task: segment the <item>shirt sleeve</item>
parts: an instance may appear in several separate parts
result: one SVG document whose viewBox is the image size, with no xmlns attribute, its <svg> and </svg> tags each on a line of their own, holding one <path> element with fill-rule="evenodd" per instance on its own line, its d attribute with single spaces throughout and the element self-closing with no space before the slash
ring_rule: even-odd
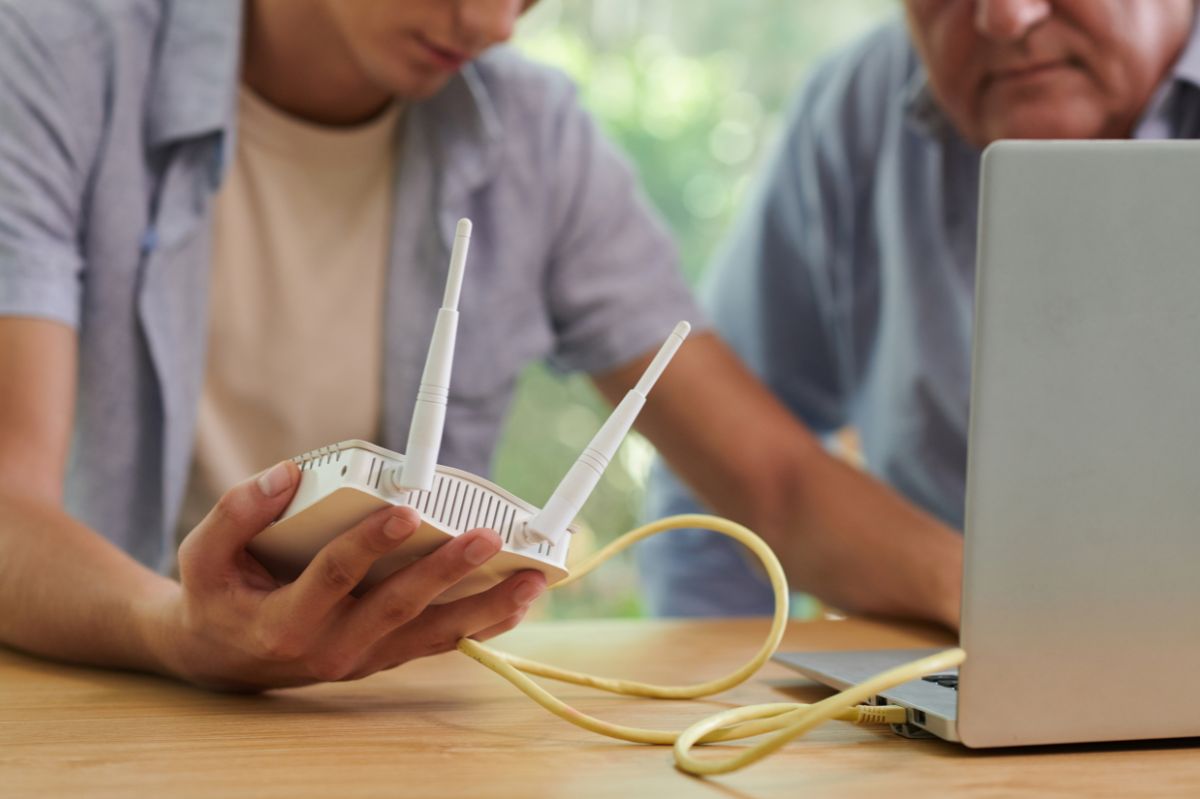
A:
<svg viewBox="0 0 1200 799">
<path fill-rule="evenodd" d="M 72 123 L 65 81 L 56 67 L 51 48 L 10 4 L 0 5 L 0 316 L 28 316 L 48 318 L 74 326 L 78 323 L 82 268 L 82 259 L 78 245 L 82 199 L 87 170 L 78 157 L 77 135 L 81 122 Z"/>
<path fill-rule="evenodd" d="M 702 293 L 715 325 L 742 358 L 798 418 L 817 433 L 829 433 L 847 423 L 850 389 L 848 291 L 856 290 L 846 271 L 853 260 L 854 176 L 843 148 L 844 132 L 826 96 L 834 77 L 818 72 L 794 105 L 782 140 L 760 174 L 757 185 L 706 278 Z"/>
<path fill-rule="evenodd" d="M 554 216 L 546 285 L 556 343 L 549 363 L 559 371 L 581 370 L 594 373 L 612 369 L 658 347 L 678 321 L 687 320 L 699 329 L 706 324 L 695 300 L 678 267 L 677 255 L 669 234 L 641 192 L 626 160 L 599 130 L 595 121 L 578 105 L 573 88 L 562 88 L 548 148 L 553 160 L 545 172 L 555 176 L 551 212 Z"/>
</svg>

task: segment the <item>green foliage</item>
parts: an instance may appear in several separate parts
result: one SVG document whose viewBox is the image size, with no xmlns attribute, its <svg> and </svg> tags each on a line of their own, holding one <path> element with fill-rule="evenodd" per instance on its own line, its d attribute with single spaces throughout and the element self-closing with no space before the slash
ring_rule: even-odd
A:
<svg viewBox="0 0 1200 799">
<path fill-rule="evenodd" d="M 515 44 L 532 57 L 562 69 L 579 84 L 582 101 L 635 164 L 646 193 L 675 235 L 684 272 L 694 283 L 713 254 L 761 159 L 776 135 L 784 108 L 815 58 L 879 21 L 898 5 L 892 0 L 582 0 L 543 0 L 523 20 Z M 525 373 L 494 464 L 496 481 L 536 504 L 544 501 L 608 411 L 583 377 L 558 379 L 541 366 Z M 638 523 L 652 450 L 643 438 L 630 437 L 581 516 L 590 533 L 572 542 L 573 557 L 599 547 Z M 556 617 L 639 616 L 642 611 L 632 557 L 623 557 L 590 579 L 553 596 L 548 613 Z"/>
</svg>

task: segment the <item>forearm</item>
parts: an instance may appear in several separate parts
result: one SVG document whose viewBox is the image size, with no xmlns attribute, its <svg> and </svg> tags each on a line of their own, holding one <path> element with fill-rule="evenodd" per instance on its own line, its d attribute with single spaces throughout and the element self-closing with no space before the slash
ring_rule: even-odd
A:
<svg viewBox="0 0 1200 799">
<path fill-rule="evenodd" d="M 829 604 L 854 613 L 927 619 L 957 629 L 962 566 L 962 537 L 866 473 L 857 470 L 820 449 L 777 465 L 774 484 L 745 485 L 736 491 L 714 491 L 709 498 L 719 512 L 743 520 L 758 531 L 777 552 L 794 587 L 811 593 Z"/>
<path fill-rule="evenodd" d="M 178 584 L 150 571 L 55 506 L 43 500 L 1 494 L 0 499 L 0 642 L 46 657 L 106 666 L 158 672 L 165 670 L 157 653 L 159 612 Z"/>
<path fill-rule="evenodd" d="M 727 347 L 711 334 L 701 334 L 685 344 L 650 397 L 637 423 L 679 476 L 715 511 L 752 528 L 776 550 L 794 588 L 810 592 L 827 602 L 851 612 L 927 619 L 957 628 L 962 537 L 873 478 L 834 458 L 737 360 Z M 614 402 L 632 384 L 648 357 L 596 379 L 601 390 Z"/>
</svg>

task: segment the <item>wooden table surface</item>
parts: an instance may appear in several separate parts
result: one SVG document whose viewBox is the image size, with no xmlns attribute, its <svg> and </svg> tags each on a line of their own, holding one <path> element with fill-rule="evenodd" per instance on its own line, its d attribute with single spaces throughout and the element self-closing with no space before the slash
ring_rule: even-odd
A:
<svg viewBox="0 0 1200 799">
<path fill-rule="evenodd" d="M 552 717 L 490 672 L 457 652 L 422 661 L 359 682 L 318 686 L 249 697 L 212 694 L 153 677 L 63 666 L 0 650 L 0 797 L 306 797 L 684 797 L 1064 796 L 1200 796 L 1200 751 L 1192 742 L 1147 743 L 978 753 L 938 740 L 905 740 L 885 730 L 830 723 L 743 772 L 703 781 L 674 771 L 669 750 L 602 739 Z M 756 648 L 766 628 L 765 620 L 689 622 L 607 621 L 528 624 L 496 642 L 511 651 L 595 672 L 673 683 L 713 677 L 737 665 Z M 571 686 L 549 685 L 584 712 L 635 725 L 678 728 L 731 703 L 817 699 L 828 692 L 771 663 L 749 682 L 711 702 L 669 702 L 615 697 Z M 942 645 L 949 639 L 928 630 L 849 620 L 792 624 L 784 648 L 832 649 Z"/>
</svg>

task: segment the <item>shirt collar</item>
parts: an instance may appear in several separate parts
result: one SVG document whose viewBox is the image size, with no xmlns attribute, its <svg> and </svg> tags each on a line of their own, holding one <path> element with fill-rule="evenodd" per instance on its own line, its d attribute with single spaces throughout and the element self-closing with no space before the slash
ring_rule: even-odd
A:
<svg viewBox="0 0 1200 799">
<path fill-rule="evenodd" d="M 955 134 L 953 126 L 940 107 L 933 95 L 925 68 L 919 62 L 903 89 L 902 100 L 905 119 L 917 131 L 931 138 L 943 138 L 948 134 Z"/>
<path fill-rule="evenodd" d="M 1185 82 L 1200 89 L 1200 11 L 1197 11 L 1191 34 L 1180 56 L 1173 67 L 1171 81 Z"/>
<path fill-rule="evenodd" d="M 162 0 L 164 19 L 156 46 L 158 56 L 153 81 L 150 89 L 146 124 L 148 141 L 151 146 L 160 146 L 177 140 L 227 131 L 233 118 L 239 64 L 243 0 Z"/>
<path fill-rule="evenodd" d="M 452 242 L 457 217 L 466 207 L 466 197 L 485 183 L 500 169 L 503 156 L 504 127 L 492 93 L 488 86 L 489 60 L 487 54 L 467 65 L 436 95 L 411 107 L 408 124 L 420 130 L 420 137 L 407 138 L 405 146 L 426 146 L 436 170 L 440 192 L 438 229 L 444 243 Z"/>
<path fill-rule="evenodd" d="M 461 189 L 468 190 L 482 184 L 498 166 L 503 135 L 503 127 L 493 98 L 486 81 L 488 59 L 486 55 L 466 66 L 434 96 L 413 106 L 414 113 L 420 115 L 420 122 L 427 127 L 428 140 L 435 143 L 442 173 Z"/>
</svg>

